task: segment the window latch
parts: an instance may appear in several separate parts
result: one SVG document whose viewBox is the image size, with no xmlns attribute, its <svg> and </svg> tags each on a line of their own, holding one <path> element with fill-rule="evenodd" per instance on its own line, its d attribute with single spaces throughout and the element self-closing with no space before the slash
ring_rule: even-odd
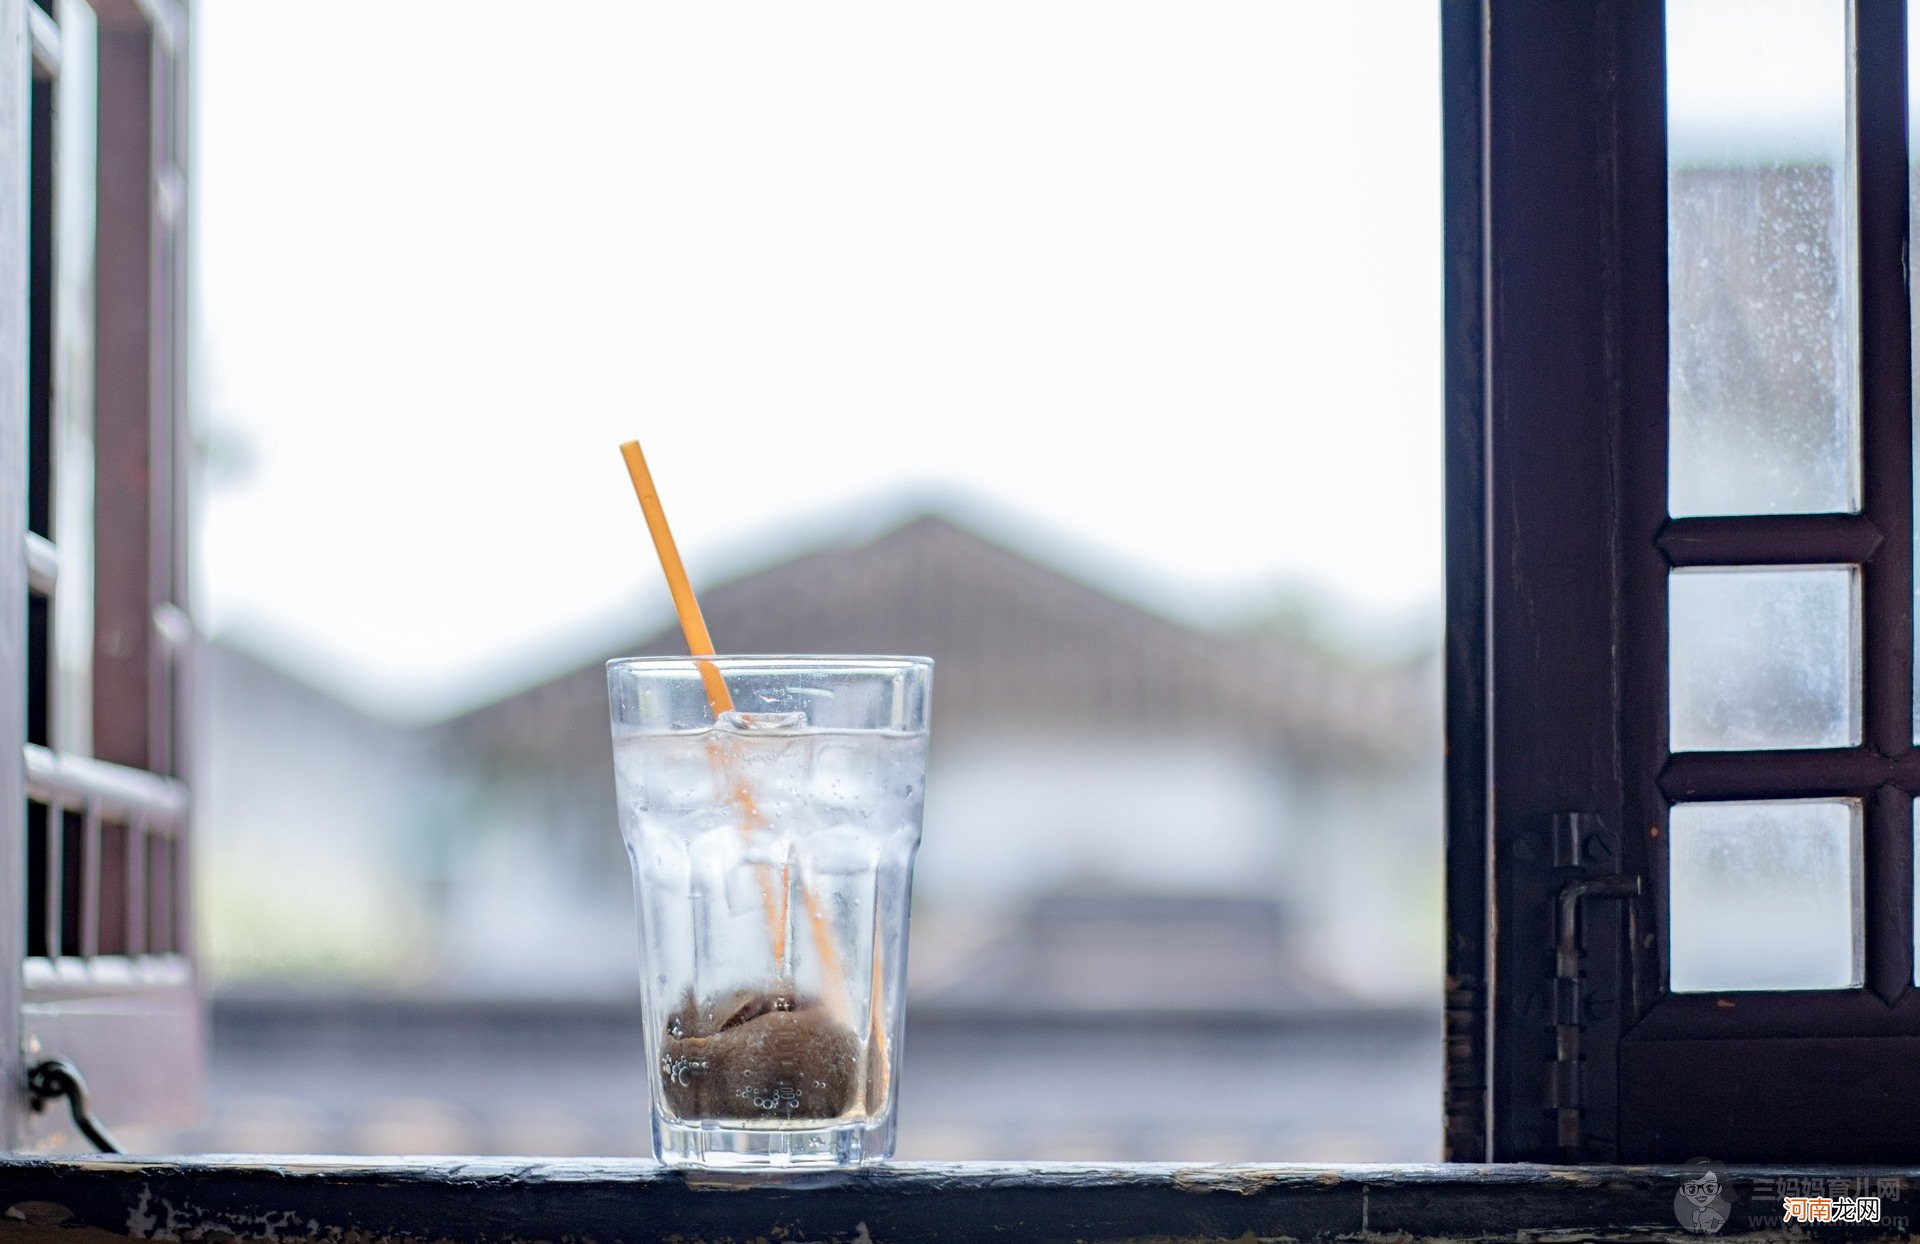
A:
<svg viewBox="0 0 1920 1244">
<path fill-rule="evenodd" d="M 1555 1113 L 1557 1146 L 1575 1156 L 1583 1146 L 1582 1117 L 1584 1106 L 1583 1063 L 1583 1031 L 1586 1021 L 1586 1002 L 1581 950 L 1583 904 L 1592 899 L 1617 899 L 1626 901 L 1629 939 L 1637 922 L 1636 900 L 1642 893 L 1641 877 L 1622 873 L 1620 848 L 1597 815 L 1579 813 L 1555 815 L 1551 826 L 1555 868 L 1580 870 L 1556 893 L 1555 968 L 1551 998 L 1556 1055 L 1547 1070 L 1545 1105 Z"/>
<path fill-rule="evenodd" d="M 54 1099 L 66 1099 L 74 1124 L 101 1153 L 119 1154 L 125 1151 L 92 1112 L 85 1080 L 76 1065 L 65 1059 L 49 1059 L 36 1064 L 29 1072 L 27 1082 L 30 1104 L 34 1113 L 41 1113 Z"/>
</svg>

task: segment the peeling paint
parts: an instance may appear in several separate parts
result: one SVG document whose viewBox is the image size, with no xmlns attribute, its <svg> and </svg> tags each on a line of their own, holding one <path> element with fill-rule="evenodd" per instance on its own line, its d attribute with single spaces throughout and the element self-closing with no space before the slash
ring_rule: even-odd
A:
<svg viewBox="0 0 1920 1244">
<path fill-rule="evenodd" d="M 157 1223 L 149 1212 L 152 1196 L 151 1189 L 143 1185 L 137 1202 L 129 1211 L 127 1221 L 127 1234 L 134 1239 L 142 1239 L 149 1238 Z"/>
<path fill-rule="evenodd" d="M 1254 1194 L 1274 1184 L 1282 1178 L 1282 1173 L 1276 1169 L 1219 1166 L 1184 1169 L 1175 1171 L 1172 1176 L 1172 1185 L 1182 1191 L 1193 1193 L 1229 1192 L 1245 1196 Z M 1338 1174 L 1333 1174 L 1333 1182 L 1339 1182 Z M 1315 1177 L 1318 1183 L 1325 1176 Z"/>
</svg>

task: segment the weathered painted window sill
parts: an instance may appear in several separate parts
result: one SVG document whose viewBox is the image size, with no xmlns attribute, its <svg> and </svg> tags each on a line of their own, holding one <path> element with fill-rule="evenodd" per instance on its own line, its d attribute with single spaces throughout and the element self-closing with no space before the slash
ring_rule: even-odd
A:
<svg viewBox="0 0 1920 1244">
<path fill-rule="evenodd" d="M 448 1241 L 810 1241 L 1127 1240 L 1604 1238 L 1683 1239 L 1674 1202 L 1687 1171 L 1649 1167 L 1433 1166 L 1300 1167 L 1280 1166 L 897 1164 L 838 1178 L 752 1185 L 688 1179 L 638 1160 L 135 1158 L 0 1158 L 0 1240 L 61 1239 Z M 1782 1180 L 1866 1180 L 1887 1197 L 1881 1224 L 1815 1226 L 1820 1239 L 1904 1238 L 1916 1170 L 1734 1168 L 1735 1203 L 1720 1240 L 1778 1231 Z"/>
</svg>

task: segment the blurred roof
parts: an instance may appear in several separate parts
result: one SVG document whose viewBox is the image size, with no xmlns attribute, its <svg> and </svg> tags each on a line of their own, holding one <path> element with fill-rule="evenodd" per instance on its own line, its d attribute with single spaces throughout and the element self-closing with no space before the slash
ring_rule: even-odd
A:
<svg viewBox="0 0 1920 1244">
<path fill-rule="evenodd" d="M 1432 748 L 1437 715 L 1423 671 L 1344 667 L 1284 636 L 1203 631 L 1121 599 L 938 513 L 922 513 L 861 541 L 825 545 L 704 590 L 701 604 L 710 629 L 732 653 L 903 653 L 935 657 L 936 718 L 942 735 L 978 727 L 1087 728 L 1145 734 L 1223 727 L 1281 740 L 1293 754 L 1377 761 Z M 513 745 L 513 740 L 572 733 L 585 721 L 604 731 L 604 661 L 613 656 L 686 652 L 676 626 L 582 655 L 574 670 L 462 716 L 447 727 Z"/>
</svg>

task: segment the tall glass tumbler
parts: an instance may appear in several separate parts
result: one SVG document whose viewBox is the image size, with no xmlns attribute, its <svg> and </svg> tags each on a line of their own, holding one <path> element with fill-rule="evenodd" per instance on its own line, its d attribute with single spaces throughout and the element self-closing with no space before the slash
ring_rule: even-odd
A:
<svg viewBox="0 0 1920 1244">
<path fill-rule="evenodd" d="M 619 819 L 633 867 L 639 920 L 655 1156 L 679 1166 L 755 1168 L 848 1166 L 893 1153 L 912 867 L 921 829 L 932 661 L 915 657 L 739 656 L 618 659 L 607 665 Z M 716 673 L 735 709 L 715 715 L 711 679 Z"/>
</svg>

